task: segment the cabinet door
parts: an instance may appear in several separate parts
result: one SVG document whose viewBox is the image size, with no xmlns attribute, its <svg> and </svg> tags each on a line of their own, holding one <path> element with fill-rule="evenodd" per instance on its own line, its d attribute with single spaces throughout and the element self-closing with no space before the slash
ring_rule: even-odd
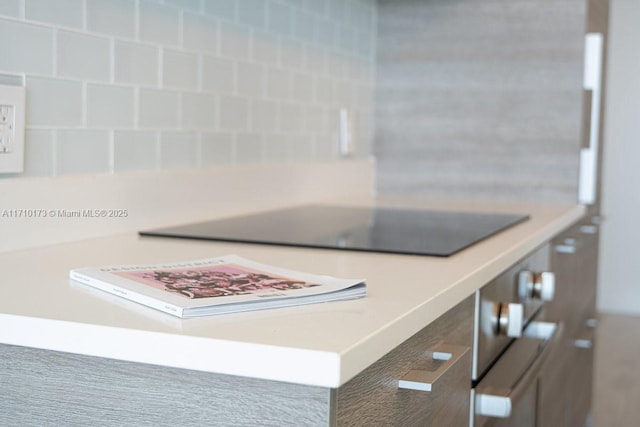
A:
<svg viewBox="0 0 640 427">
<path fill-rule="evenodd" d="M 568 367 L 566 376 L 569 393 L 567 413 L 567 426 L 572 427 L 583 427 L 589 414 L 591 409 L 593 377 L 594 355 L 593 344 L 589 345 L 574 346 L 570 354 L 571 362 Z M 582 334 L 578 335 L 582 339 L 592 334 L 587 325 Z M 593 343 L 592 339 L 588 338 L 584 341 L 589 341 Z"/>
<path fill-rule="evenodd" d="M 400 426 L 404 427 L 417 426 L 468 426 L 469 418 L 473 301 L 470 297 L 406 341 L 337 390 L 337 426 Z M 399 388 L 399 380 L 411 372 L 443 373 L 433 385 L 432 391 L 423 391 Z M 433 350 L 453 348 L 455 362 L 444 366 L 449 362 L 434 358 Z"/>
<path fill-rule="evenodd" d="M 593 364 L 593 325 L 591 321 L 595 316 L 595 305 L 598 251 L 598 229 L 596 225 L 585 221 L 577 224 L 554 239 L 552 248 L 551 269 L 556 273 L 556 292 L 554 300 L 545 307 L 545 316 L 561 321 L 564 325 L 564 336 L 559 346 L 549 358 L 553 362 L 546 365 L 540 376 L 540 399 L 538 411 L 539 426 L 569 426 L 583 427 L 591 407 L 591 388 Z"/>
</svg>

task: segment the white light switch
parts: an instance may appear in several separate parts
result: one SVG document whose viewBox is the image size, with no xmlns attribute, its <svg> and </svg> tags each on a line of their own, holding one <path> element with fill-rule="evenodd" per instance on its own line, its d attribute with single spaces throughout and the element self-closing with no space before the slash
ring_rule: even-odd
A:
<svg viewBox="0 0 640 427">
<path fill-rule="evenodd" d="M 25 112 L 25 87 L 0 85 L 0 173 L 13 173 L 22 172 L 24 168 L 24 134 Z"/>
<path fill-rule="evenodd" d="M 354 133 L 353 113 L 346 108 L 341 108 L 339 111 L 339 152 L 342 157 L 348 157 L 354 154 L 355 150 L 354 141 Z"/>
</svg>

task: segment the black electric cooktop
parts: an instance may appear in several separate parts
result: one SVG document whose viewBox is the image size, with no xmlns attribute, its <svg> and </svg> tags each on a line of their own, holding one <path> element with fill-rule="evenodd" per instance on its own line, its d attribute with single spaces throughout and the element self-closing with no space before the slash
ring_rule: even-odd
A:
<svg viewBox="0 0 640 427">
<path fill-rule="evenodd" d="M 445 257 L 453 254 L 526 219 L 528 215 L 512 214 L 478 213 L 404 209 L 356 207 L 321 205 L 306 205 L 297 207 L 249 215 L 182 225 L 140 232 L 144 236 L 154 236 L 304 247 L 433 256 Z"/>
</svg>

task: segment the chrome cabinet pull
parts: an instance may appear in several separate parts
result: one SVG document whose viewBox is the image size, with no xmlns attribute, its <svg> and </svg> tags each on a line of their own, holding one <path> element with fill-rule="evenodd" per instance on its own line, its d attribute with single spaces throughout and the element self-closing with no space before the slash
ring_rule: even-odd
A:
<svg viewBox="0 0 640 427">
<path fill-rule="evenodd" d="M 577 348 L 589 349 L 593 347 L 593 343 L 592 339 L 584 338 L 579 338 L 574 340 L 574 346 Z"/>
<path fill-rule="evenodd" d="M 576 252 L 579 243 L 577 239 L 572 237 L 568 238 L 565 238 L 563 242 L 558 244 L 554 246 L 554 250 L 559 253 L 568 254 L 572 254 Z"/>
<path fill-rule="evenodd" d="M 408 371 L 398 382 L 398 387 L 404 389 L 431 392 L 438 381 L 452 366 L 471 349 L 468 347 L 455 345 L 441 344 L 432 352 L 431 357 L 435 360 L 445 361 L 437 369 L 433 371 L 418 369 Z"/>
<path fill-rule="evenodd" d="M 581 226 L 580 227 L 580 232 L 584 234 L 588 234 L 593 235 L 598 233 L 598 227 L 595 225 L 583 225 Z"/>
<path fill-rule="evenodd" d="M 591 349 L 593 346 L 594 337 L 595 333 L 594 329 L 596 328 L 597 324 L 597 319 L 587 319 L 585 322 L 586 329 L 585 333 L 574 340 L 574 346 L 577 348 L 587 349 Z"/>
</svg>

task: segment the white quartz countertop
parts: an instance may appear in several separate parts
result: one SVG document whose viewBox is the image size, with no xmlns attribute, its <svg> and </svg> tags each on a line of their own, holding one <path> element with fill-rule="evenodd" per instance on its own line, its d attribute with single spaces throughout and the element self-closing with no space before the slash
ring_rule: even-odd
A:
<svg viewBox="0 0 640 427">
<path fill-rule="evenodd" d="M 399 344 L 430 323 L 514 263 L 576 221 L 584 214 L 584 206 L 563 204 L 517 203 L 483 205 L 458 202 L 448 204 L 423 202 L 410 204 L 388 201 L 378 205 L 418 207 L 453 210 L 529 213 L 530 219 L 448 258 L 382 254 L 142 237 L 133 233 L 0 254 L 0 343 L 33 347 L 137 362 L 327 387 L 339 387 Z M 235 254 L 260 262 L 297 270 L 348 278 L 367 278 L 368 294 L 364 299 L 183 320 L 101 292 L 75 286 L 68 279 L 69 270 L 77 267 L 175 262 L 227 255 Z"/>
</svg>

